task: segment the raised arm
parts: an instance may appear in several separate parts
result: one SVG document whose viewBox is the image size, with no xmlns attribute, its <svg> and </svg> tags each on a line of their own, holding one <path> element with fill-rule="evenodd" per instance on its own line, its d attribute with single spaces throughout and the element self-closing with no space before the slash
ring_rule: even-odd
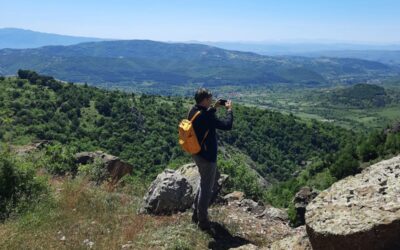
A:
<svg viewBox="0 0 400 250">
<path fill-rule="evenodd" d="M 233 119 L 233 114 L 232 110 L 228 110 L 227 113 L 227 118 L 223 119 L 218 119 L 220 118 L 216 117 L 215 112 L 214 114 L 215 120 L 214 118 L 215 126 L 216 128 L 222 130 L 230 130 L 232 129 Z"/>
<path fill-rule="evenodd" d="M 217 103 L 214 106 L 209 108 L 211 116 L 210 118 L 211 126 L 221 130 L 230 130 L 232 129 L 233 119 L 232 107 L 232 103 L 229 99 L 228 101 L 225 105 L 225 106 L 227 109 L 227 118 L 223 119 L 219 119 L 216 115 L 216 107 L 220 107 L 220 106 L 217 101 Z"/>
</svg>

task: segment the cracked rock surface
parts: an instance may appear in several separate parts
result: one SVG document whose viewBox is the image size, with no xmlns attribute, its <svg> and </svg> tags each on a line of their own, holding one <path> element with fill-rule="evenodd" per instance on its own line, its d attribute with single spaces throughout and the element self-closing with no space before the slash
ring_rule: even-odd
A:
<svg viewBox="0 0 400 250">
<path fill-rule="evenodd" d="M 333 184 L 330 188 L 322 192 L 307 206 L 305 218 L 306 222 L 306 229 L 312 245 L 313 249 L 400 249 L 400 155 L 390 159 L 382 161 L 371 166 L 355 176 L 350 176 Z"/>
</svg>

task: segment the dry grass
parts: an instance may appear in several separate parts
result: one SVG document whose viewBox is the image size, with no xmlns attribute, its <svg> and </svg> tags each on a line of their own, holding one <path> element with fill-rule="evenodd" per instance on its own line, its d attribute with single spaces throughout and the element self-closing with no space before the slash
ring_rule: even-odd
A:
<svg viewBox="0 0 400 250">
<path fill-rule="evenodd" d="M 141 198 L 134 195 L 135 191 L 129 185 L 114 192 L 108 192 L 105 186 L 96 186 L 84 179 L 78 178 L 74 180 L 66 179 L 52 179 L 50 182 L 53 188 L 53 195 L 46 201 L 39 204 L 36 208 L 16 219 L 11 219 L 0 225 L 0 249 L 86 249 L 90 246 L 84 241 L 93 242 L 92 249 L 121 249 L 124 244 L 133 249 L 205 249 L 211 237 L 199 230 L 190 222 L 190 213 L 182 213 L 169 216 L 154 216 L 138 214 L 137 211 L 140 204 Z"/>
</svg>

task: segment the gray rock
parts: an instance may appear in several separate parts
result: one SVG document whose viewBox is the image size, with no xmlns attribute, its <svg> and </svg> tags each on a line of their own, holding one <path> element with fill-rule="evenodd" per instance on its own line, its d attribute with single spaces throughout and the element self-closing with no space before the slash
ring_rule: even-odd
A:
<svg viewBox="0 0 400 250">
<path fill-rule="evenodd" d="M 286 211 L 282 209 L 277 208 L 270 206 L 271 207 L 266 207 L 263 212 L 257 217 L 265 217 L 274 219 L 278 219 L 283 221 L 287 221 L 288 219 L 288 215 Z"/>
<path fill-rule="evenodd" d="M 189 207 L 190 207 L 193 202 L 192 191 L 192 187 L 186 178 L 179 173 L 175 171 L 170 169 L 166 169 L 160 174 L 157 177 L 152 183 L 144 199 L 144 203 L 140 210 L 141 213 L 164 214 L 170 214 L 179 211 L 183 211 Z"/>
<path fill-rule="evenodd" d="M 193 193 L 192 191 L 191 196 L 193 200 L 194 201 L 196 194 L 197 193 L 199 189 L 200 179 L 200 175 L 198 171 L 198 169 L 195 163 L 190 163 L 183 165 L 175 171 L 185 177 L 189 183 L 192 187 Z M 216 202 L 221 202 L 222 198 L 219 195 L 224 183 L 225 183 L 228 178 L 228 175 L 222 174 L 220 173 L 218 169 L 217 169 L 215 178 L 215 182 L 213 186 L 211 199 L 210 204 L 212 204 Z"/>
<path fill-rule="evenodd" d="M 335 183 L 329 188 L 318 195 L 306 208 L 306 227 L 313 249 L 326 249 L 327 245 L 331 249 L 400 249 L 400 156 L 382 161 L 367 168 L 362 172 L 354 176 L 350 176 Z"/>
<path fill-rule="evenodd" d="M 223 199 L 228 202 L 237 201 L 239 201 L 243 199 L 244 197 L 244 193 L 240 191 L 234 191 L 224 196 Z"/>
<path fill-rule="evenodd" d="M 299 231 L 293 235 L 289 236 L 277 241 L 270 245 L 267 249 L 274 250 L 312 250 L 312 248 L 306 233 L 304 226 L 300 227 L 299 226 Z"/>
<path fill-rule="evenodd" d="M 251 243 L 247 243 L 249 244 L 245 244 L 237 247 L 228 248 L 231 250 L 256 250 L 261 249 L 255 245 Z"/>
<path fill-rule="evenodd" d="M 261 202 L 257 202 L 251 199 L 241 199 L 243 200 L 233 202 L 238 205 L 237 206 L 242 208 L 243 211 L 245 211 L 249 212 L 253 214 L 258 214 L 262 213 L 265 209 L 265 207 Z"/>
<path fill-rule="evenodd" d="M 179 211 L 183 211 L 191 207 L 193 203 L 200 184 L 200 176 L 196 164 L 192 163 L 184 165 L 176 170 L 167 169 L 157 176 L 157 177 L 152 183 L 143 199 L 143 202 L 139 210 L 140 213 L 163 214 L 170 214 Z M 212 191 L 212 197 L 210 203 L 210 205 L 217 200 L 218 195 L 227 177 L 226 175 L 221 175 L 217 170 L 216 179 Z"/>
</svg>

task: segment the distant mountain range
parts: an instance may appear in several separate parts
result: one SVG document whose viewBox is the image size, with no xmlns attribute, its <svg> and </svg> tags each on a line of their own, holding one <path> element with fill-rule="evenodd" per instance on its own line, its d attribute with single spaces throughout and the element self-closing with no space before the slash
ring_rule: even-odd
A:
<svg viewBox="0 0 400 250">
<path fill-rule="evenodd" d="M 308 41 L 276 42 L 217 42 L 195 41 L 188 41 L 187 43 L 203 44 L 224 49 L 257 53 L 263 55 L 276 56 L 280 56 L 284 55 L 289 56 L 328 57 L 353 58 L 376 61 L 389 64 L 395 64 L 400 65 L 400 43 L 386 44 L 350 43 L 331 41 Z M 51 45 L 71 45 L 86 42 L 115 40 L 117 39 L 107 39 L 88 37 L 83 37 L 63 35 L 39 32 L 30 30 L 14 28 L 0 28 L 0 49 L 5 48 L 36 48 Z"/>
<path fill-rule="evenodd" d="M 392 44 L 379 44 L 357 43 L 350 43 L 330 41 L 304 41 L 282 42 L 215 42 L 193 41 L 189 41 L 192 43 L 200 43 L 225 49 L 245 51 L 268 55 L 292 55 L 312 52 L 327 51 L 351 51 L 358 50 L 367 51 L 371 50 L 380 51 L 396 51 L 400 50 L 400 42 Z"/>
<path fill-rule="evenodd" d="M 395 65 L 400 65 L 400 47 L 399 50 L 394 51 L 392 50 L 352 50 L 320 51 L 299 53 L 297 54 L 301 56 L 316 57 L 325 57 L 348 58 L 357 58 L 361 59 L 381 62 L 386 64 Z"/>
<path fill-rule="evenodd" d="M 313 42 L 307 43 L 260 43 L 242 42 L 244 43 L 236 42 L 196 42 L 225 49 L 244 51 L 258 53 L 258 54 L 274 56 L 296 56 L 319 57 L 353 58 L 376 61 L 393 65 L 400 65 L 400 41 L 398 44 L 384 45 L 362 44 L 340 43 L 317 43 Z"/>
<path fill-rule="evenodd" d="M 142 84 L 150 84 L 155 88 L 169 88 L 173 86 L 184 86 L 188 84 L 202 84 L 207 86 L 236 85 L 260 85 L 279 83 L 314 85 L 340 83 L 355 83 L 379 80 L 400 74 L 398 68 L 378 62 L 357 59 L 320 57 L 315 58 L 295 56 L 267 56 L 254 53 L 222 49 L 212 46 L 202 44 L 159 42 L 148 40 L 132 40 L 100 41 L 95 38 L 80 38 L 40 33 L 10 29 L 2 29 L 3 35 L 8 31 L 10 35 L 6 37 L 9 42 L 16 38 L 13 34 L 21 32 L 22 41 L 31 42 L 30 47 L 34 46 L 34 40 L 28 40 L 29 35 L 41 37 L 40 42 L 45 43 L 57 42 L 68 43 L 78 42 L 78 44 L 63 46 L 46 46 L 37 48 L 17 49 L 0 49 L 0 75 L 14 75 L 18 69 L 31 69 L 43 74 L 49 74 L 66 81 L 85 82 L 95 85 L 102 85 L 106 84 L 127 87 Z M 83 39 L 93 39 L 97 41 L 80 43 Z M 14 45 L 23 46 L 22 42 Z"/>
<path fill-rule="evenodd" d="M 283 83 L 318 84 L 332 83 L 336 81 L 357 79 L 361 81 L 396 73 L 390 66 L 377 62 L 355 59 L 319 58 L 293 57 L 273 57 L 260 55 L 253 53 L 226 50 L 206 45 L 194 44 L 157 42 L 148 40 L 122 40 L 118 41 L 108 41 L 83 43 L 67 46 L 48 46 L 32 49 L 0 49 L 0 74 L 6 75 L 15 74 L 18 69 L 31 69 L 41 73 L 53 75 L 60 79 L 68 81 L 85 82 L 96 84 L 108 82 L 130 84 L 148 82 L 171 85 L 184 85 L 188 83 L 198 83 L 208 85 L 234 85 Z"/>
<path fill-rule="evenodd" d="M 104 39 L 86 37 L 70 36 L 39 32 L 29 30 L 13 28 L 0 28 L 0 49 L 5 48 L 35 48 L 50 45 L 70 45 L 85 42 L 97 41 L 106 40 Z"/>
</svg>

